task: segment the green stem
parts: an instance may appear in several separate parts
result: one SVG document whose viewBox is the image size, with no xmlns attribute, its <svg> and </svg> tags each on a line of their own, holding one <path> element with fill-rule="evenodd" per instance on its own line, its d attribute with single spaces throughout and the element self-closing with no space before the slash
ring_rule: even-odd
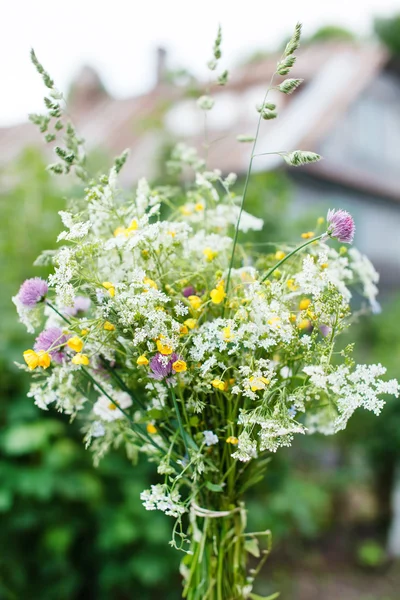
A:
<svg viewBox="0 0 400 600">
<path fill-rule="evenodd" d="M 68 319 L 58 311 L 52 303 L 47 299 L 46 298 L 45 302 L 55 313 L 69 325 L 71 325 L 71 323 L 69 319 Z"/>
<path fill-rule="evenodd" d="M 247 172 L 238 218 L 236 226 L 233 245 L 227 277 L 226 289 L 226 293 L 228 293 L 233 265 L 235 252 L 238 238 L 240 223 L 248 188 L 248 186 L 252 168 L 253 160 L 255 156 L 255 152 L 262 119 L 262 110 L 261 108 L 257 124 L 256 132 L 252 148 L 251 155 Z M 262 105 L 263 108 L 269 92 L 271 88 L 275 73 L 274 73 L 265 94 Z M 226 302 L 225 300 L 223 312 L 225 311 Z"/>
<path fill-rule="evenodd" d="M 172 386 L 168 385 L 175 411 L 177 416 L 178 424 L 180 432 L 185 448 L 186 454 L 189 460 L 189 453 L 187 443 L 186 434 L 184 430 L 180 413 L 179 408 L 174 390 Z"/>
<path fill-rule="evenodd" d="M 139 424 L 134 422 L 130 416 L 106 391 L 103 387 L 89 372 L 85 367 L 81 365 L 81 370 L 88 379 L 109 399 L 112 404 L 116 406 L 123 414 L 127 418 L 131 425 L 133 430 L 140 435 L 145 438 L 155 447 L 163 453 L 165 452 L 151 437 L 143 427 Z"/>
<path fill-rule="evenodd" d="M 326 233 L 321 234 L 321 235 L 311 239 L 302 244 L 287 255 L 282 259 L 268 271 L 266 275 L 260 281 L 263 282 L 277 269 L 290 258 L 297 253 L 307 246 L 321 239 L 326 236 Z"/>
</svg>

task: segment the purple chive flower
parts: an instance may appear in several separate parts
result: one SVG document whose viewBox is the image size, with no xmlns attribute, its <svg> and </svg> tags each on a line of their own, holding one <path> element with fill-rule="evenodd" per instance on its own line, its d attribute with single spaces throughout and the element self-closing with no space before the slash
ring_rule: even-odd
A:
<svg viewBox="0 0 400 600">
<path fill-rule="evenodd" d="M 193 286 L 189 286 L 185 288 L 182 291 L 183 296 L 187 298 L 188 297 L 194 295 L 196 295 L 196 291 L 194 287 Z"/>
<path fill-rule="evenodd" d="M 324 325 L 320 325 L 319 328 L 320 332 L 323 337 L 326 337 L 330 335 L 332 331 L 332 329 L 330 326 L 323 324 Z"/>
<path fill-rule="evenodd" d="M 28 279 L 22 284 L 18 293 L 17 298 L 22 305 L 27 308 L 34 308 L 38 302 L 42 301 L 45 297 L 48 291 L 48 286 L 46 282 L 42 279 L 38 277 Z"/>
<path fill-rule="evenodd" d="M 49 353 L 55 362 L 61 363 L 64 356 L 64 346 L 68 340 L 68 336 L 64 334 L 60 328 L 56 327 L 50 327 L 50 328 L 43 330 L 35 340 L 34 351 L 44 351 Z"/>
<path fill-rule="evenodd" d="M 157 353 L 151 360 L 149 365 L 151 370 L 150 377 L 157 380 L 161 380 L 166 379 L 167 382 L 171 381 L 171 375 L 174 375 L 175 373 L 172 368 L 174 362 L 180 359 L 180 356 L 175 353 L 173 353 L 169 356 L 162 355 L 161 353 Z"/>
<path fill-rule="evenodd" d="M 336 211 L 329 209 L 327 216 L 328 227 L 327 232 L 328 236 L 335 238 L 344 243 L 352 243 L 355 231 L 355 225 L 352 216 L 346 211 L 341 209 Z"/>
<path fill-rule="evenodd" d="M 63 308 L 65 313 L 71 316 L 78 316 L 86 312 L 90 308 L 91 302 L 90 298 L 85 297 L 81 296 L 77 296 L 74 298 L 74 302 L 73 306 Z"/>
</svg>

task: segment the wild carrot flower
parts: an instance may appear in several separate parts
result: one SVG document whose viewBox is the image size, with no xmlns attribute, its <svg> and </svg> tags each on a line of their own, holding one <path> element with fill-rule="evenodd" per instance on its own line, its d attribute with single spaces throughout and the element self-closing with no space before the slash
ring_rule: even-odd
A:
<svg viewBox="0 0 400 600">
<path fill-rule="evenodd" d="M 26 308 L 34 308 L 38 302 L 42 301 L 45 297 L 48 291 L 48 286 L 46 282 L 42 279 L 38 277 L 34 277 L 36 278 L 27 279 L 21 286 L 17 296 L 18 301 Z"/>
<path fill-rule="evenodd" d="M 330 237 L 335 238 L 344 243 L 352 243 L 355 231 L 355 225 L 352 216 L 346 211 L 341 209 L 337 211 L 330 209 L 327 215 L 327 224 L 328 222 L 327 235 Z"/>
<path fill-rule="evenodd" d="M 34 349 L 37 352 L 41 351 L 48 352 L 55 362 L 61 363 L 65 355 L 64 348 L 68 340 L 68 336 L 65 335 L 60 328 L 54 327 L 50 327 L 50 328 L 43 330 L 36 339 Z"/>
</svg>

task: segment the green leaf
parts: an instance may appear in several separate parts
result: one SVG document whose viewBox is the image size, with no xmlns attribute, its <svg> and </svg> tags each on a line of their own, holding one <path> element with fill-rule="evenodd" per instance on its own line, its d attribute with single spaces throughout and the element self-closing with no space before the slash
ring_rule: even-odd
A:
<svg viewBox="0 0 400 600">
<path fill-rule="evenodd" d="M 241 134 L 236 137 L 238 142 L 247 143 L 254 142 L 255 138 L 253 135 L 249 135 Z"/>
<path fill-rule="evenodd" d="M 146 421 L 154 419 L 156 420 L 161 419 L 163 415 L 163 411 L 159 409 L 155 408 L 152 409 L 146 413 L 146 417 L 145 419 Z"/>
<path fill-rule="evenodd" d="M 248 596 L 253 600 L 273 600 L 277 599 L 280 595 L 280 592 L 277 592 L 273 594 L 266 597 L 264 596 L 262 596 L 252 593 Z"/>
<path fill-rule="evenodd" d="M 206 486 L 210 491 L 217 492 L 221 492 L 223 491 L 223 487 L 219 484 L 215 484 L 209 481 L 206 482 Z"/>
<path fill-rule="evenodd" d="M 260 552 L 258 540 L 255 538 L 250 538 L 246 540 L 244 547 L 246 551 L 254 556 L 254 557 L 259 558 L 260 556 Z"/>
</svg>

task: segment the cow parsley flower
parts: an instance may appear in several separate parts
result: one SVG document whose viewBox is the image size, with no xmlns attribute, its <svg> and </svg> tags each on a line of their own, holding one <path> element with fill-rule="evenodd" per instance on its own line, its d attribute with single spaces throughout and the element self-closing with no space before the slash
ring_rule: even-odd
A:
<svg viewBox="0 0 400 600">
<path fill-rule="evenodd" d="M 204 441 L 204 442 L 206 446 L 210 446 L 218 444 L 218 436 L 213 432 L 209 430 L 205 430 L 207 431 L 203 431 Z"/>
<path fill-rule="evenodd" d="M 166 485 L 160 484 L 150 486 L 150 490 L 144 490 L 140 495 L 140 497 L 146 510 L 159 510 L 165 513 L 166 515 L 178 518 L 187 511 L 185 507 L 181 502 L 181 497 L 179 493 L 176 489 L 170 492 Z"/>
</svg>

